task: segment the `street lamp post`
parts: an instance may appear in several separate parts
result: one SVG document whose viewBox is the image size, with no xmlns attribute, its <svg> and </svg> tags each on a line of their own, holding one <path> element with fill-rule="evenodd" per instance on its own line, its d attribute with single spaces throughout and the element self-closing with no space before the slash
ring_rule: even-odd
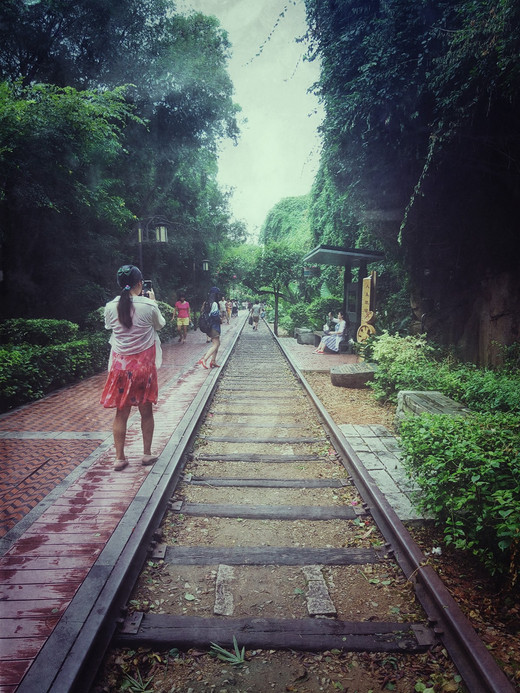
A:
<svg viewBox="0 0 520 693">
<path fill-rule="evenodd" d="M 160 216 L 154 216 L 152 217 L 144 218 L 139 220 L 137 228 L 137 236 L 139 252 L 139 267 L 144 277 L 143 260 L 143 251 L 142 249 L 144 241 L 149 241 L 152 228 L 154 232 L 153 237 L 156 243 L 168 243 L 168 231 L 167 220 Z"/>
<path fill-rule="evenodd" d="M 209 261 L 205 259 L 198 261 L 194 259 L 193 262 L 193 288 L 194 294 L 193 299 L 199 303 L 199 297 L 204 293 L 201 287 L 206 281 L 206 276 L 209 270 Z M 198 271 L 202 271 L 202 276 L 196 272 Z"/>
</svg>

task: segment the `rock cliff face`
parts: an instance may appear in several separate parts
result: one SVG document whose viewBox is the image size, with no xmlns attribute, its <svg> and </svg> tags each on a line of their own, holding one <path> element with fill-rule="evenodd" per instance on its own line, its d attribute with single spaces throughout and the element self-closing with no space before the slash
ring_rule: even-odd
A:
<svg viewBox="0 0 520 693">
<path fill-rule="evenodd" d="M 430 280 L 418 287 L 411 297 L 411 307 L 413 315 L 412 331 L 416 333 L 424 331 L 438 342 L 456 347 L 464 359 L 482 366 L 491 366 L 500 364 L 503 356 L 502 348 L 520 340 L 520 277 L 510 272 L 493 273 L 489 270 L 479 281 L 463 283 L 450 289 L 449 284 Z"/>
</svg>

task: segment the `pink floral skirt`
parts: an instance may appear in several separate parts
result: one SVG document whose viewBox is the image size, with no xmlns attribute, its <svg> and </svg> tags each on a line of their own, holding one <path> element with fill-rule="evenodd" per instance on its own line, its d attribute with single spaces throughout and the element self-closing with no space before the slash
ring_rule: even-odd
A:
<svg viewBox="0 0 520 693">
<path fill-rule="evenodd" d="M 138 354 L 130 355 L 112 354 L 112 364 L 101 397 L 100 403 L 106 408 L 114 408 L 121 409 L 131 406 L 137 406 L 146 402 L 157 403 L 158 397 L 158 387 L 157 370 L 155 364 L 156 349 L 155 345 Z"/>
</svg>

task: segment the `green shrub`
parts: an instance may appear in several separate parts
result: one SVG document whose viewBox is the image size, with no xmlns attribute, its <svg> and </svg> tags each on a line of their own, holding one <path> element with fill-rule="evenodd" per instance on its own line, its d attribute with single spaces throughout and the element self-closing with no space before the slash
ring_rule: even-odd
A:
<svg viewBox="0 0 520 693">
<path fill-rule="evenodd" d="M 167 303 L 158 301 L 158 306 L 166 322 L 165 326 L 159 332 L 160 339 L 163 344 L 173 340 L 178 335 L 176 321 L 171 322 L 174 314 L 174 308 Z M 192 314 L 192 322 L 194 322 L 193 318 Z"/>
<path fill-rule="evenodd" d="M 109 346 L 106 334 L 98 333 L 87 338 L 64 344 L 56 344 L 42 347 L 30 345 L 0 349 L 0 411 L 6 411 L 12 408 L 40 398 L 52 390 L 100 371 L 107 367 L 109 352 Z"/>
<path fill-rule="evenodd" d="M 38 319 L 30 319 L 17 318 L 5 320 L 0 324 L 0 344 L 25 345 L 29 344 L 43 346 L 63 343 L 77 339 L 79 329 L 77 324 L 64 320 Z"/>
<path fill-rule="evenodd" d="M 89 313 L 84 320 L 85 330 L 92 333 L 104 331 L 104 311 L 106 307 L 102 306 L 97 309 Z"/>
<path fill-rule="evenodd" d="M 40 373 L 36 364 L 31 359 L 33 350 L 29 348 L 22 349 L 10 348 L 0 349 L 0 411 L 6 411 L 11 408 L 42 397 L 48 382 L 45 374 Z"/>
<path fill-rule="evenodd" d="M 314 299 L 309 305 L 307 313 L 310 326 L 315 330 L 321 330 L 328 318 L 327 317 L 330 311 L 335 318 L 339 310 L 342 310 L 343 302 L 340 298 L 330 297 L 320 298 Z"/>
<path fill-rule="evenodd" d="M 397 400 L 397 393 L 401 390 L 414 390 L 437 389 L 430 386 L 435 377 L 436 365 L 432 359 L 435 352 L 435 348 L 428 344 L 424 335 L 401 337 L 384 332 L 376 339 L 371 341 L 371 360 L 377 361 L 378 367 L 372 386 L 376 395 L 380 399 L 387 399 L 394 402 Z"/>
<path fill-rule="evenodd" d="M 364 359 L 376 360 L 378 367 L 372 386 L 378 398 L 396 402 L 399 390 L 436 390 L 476 411 L 520 412 L 520 373 L 509 368 L 500 370 L 480 369 L 472 364 L 459 363 L 450 356 L 444 355 L 433 345 L 427 342 L 424 335 L 401 337 L 383 332 L 361 348 Z"/>
<path fill-rule="evenodd" d="M 281 301 L 279 305 L 279 327 L 283 328 L 288 334 L 293 335 L 295 327 L 310 327 L 309 319 L 307 314 L 308 304 L 303 302 L 299 302 L 292 304 L 286 301 Z M 273 307 L 269 307 L 266 311 L 266 319 L 269 323 L 274 321 L 274 311 Z"/>
<path fill-rule="evenodd" d="M 308 313 L 308 304 L 303 302 L 299 302 L 289 306 L 287 312 L 290 319 L 289 324 L 283 326 L 293 335 L 295 327 L 302 327 L 300 328 L 310 327 L 310 319 Z"/>
<path fill-rule="evenodd" d="M 470 408 L 476 411 L 520 412 L 520 378 L 518 373 L 509 373 L 485 369 L 465 368 L 461 366 L 457 371 L 460 379 L 460 401 L 464 402 Z"/>
<path fill-rule="evenodd" d="M 519 415 L 487 413 L 474 415 L 468 418 L 427 415 L 407 419 L 400 425 L 401 444 L 405 452 L 405 462 L 412 476 L 421 488 L 417 501 L 418 506 L 435 517 L 437 522 L 443 529 L 446 542 L 460 549 L 468 550 L 478 557 L 490 572 L 507 574 L 513 584 L 517 581 L 520 537 L 520 419 Z"/>
</svg>

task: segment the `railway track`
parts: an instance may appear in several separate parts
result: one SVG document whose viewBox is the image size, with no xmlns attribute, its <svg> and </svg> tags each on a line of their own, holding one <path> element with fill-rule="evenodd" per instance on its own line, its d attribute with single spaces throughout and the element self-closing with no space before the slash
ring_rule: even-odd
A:
<svg viewBox="0 0 520 693">
<path fill-rule="evenodd" d="M 366 652 L 420 653 L 440 642 L 444 643 L 470 691 L 504 691 L 513 690 L 387 503 L 312 392 L 305 388 L 266 329 L 243 333 L 220 378 L 195 437 L 191 438 L 182 472 L 155 540 L 151 557 L 129 601 L 130 611 L 114 640 L 115 645 L 133 648 L 145 645 L 159 650 L 196 647 L 208 649 L 213 642 L 232 650 L 235 642 L 246 649 L 343 650 Z"/>
<path fill-rule="evenodd" d="M 218 375 L 212 373 L 163 453 L 169 464 L 149 497 L 141 491 L 136 518 L 120 523 L 129 536 L 70 653 L 54 680 L 52 691 L 89 691 L 104 654 L 110 646 L 135 650 L 142 645 L 158 651 L 193 648 L 209 649 L 213 643 L 232 651 L 235 644 L 248 650 L 345 651 L 418 654 L 442 642 L 471 693 L 505 693 L 514 690 L 361 464 L 353 450 L 271 334 L 263 326 L 257 333 L 245 329 Z M 19 687 L 19 693 L 36 690 L 34 676 Z M 119 539 L 114 532 L 114 551 Z"/>
</svg>

